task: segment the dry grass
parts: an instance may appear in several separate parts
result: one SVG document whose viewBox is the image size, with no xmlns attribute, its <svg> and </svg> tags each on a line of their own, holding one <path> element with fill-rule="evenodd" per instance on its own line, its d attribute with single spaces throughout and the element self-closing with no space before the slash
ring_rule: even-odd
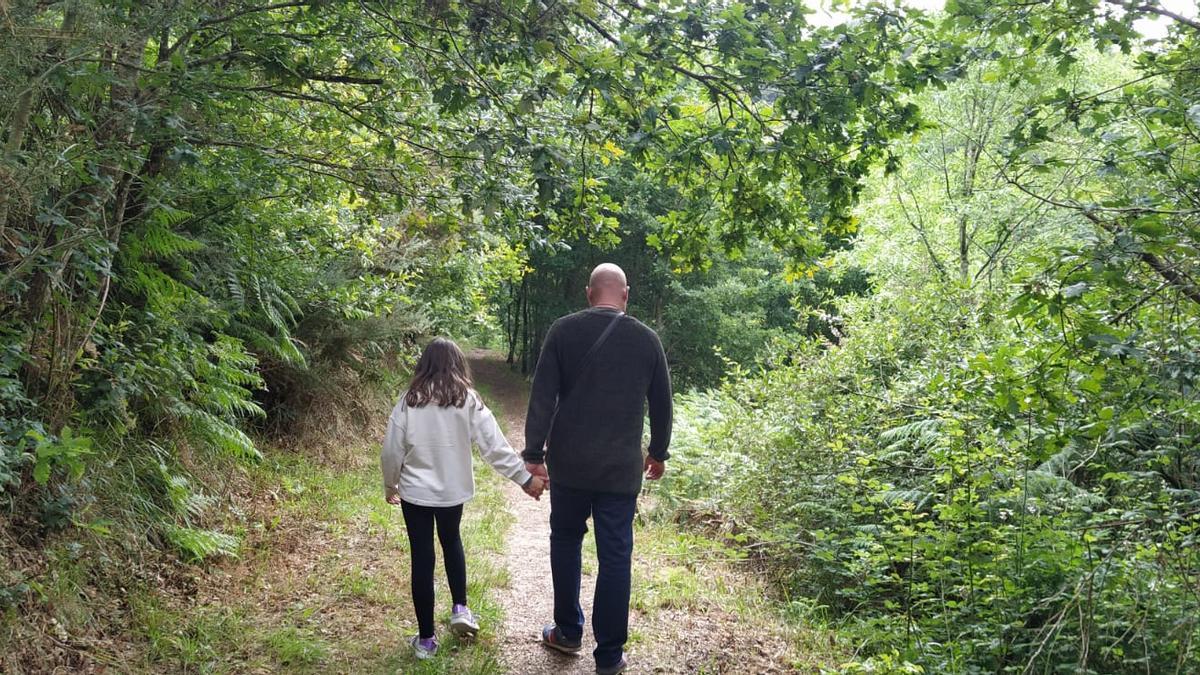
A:
<svg viewBox="0 0 1200 675">
<path fill-rule="evenodd" d="M 239 554 L 201 566 L 182 564 L 144 519 L 103 525 L 108 513 L 86 512 L 80 525 L 32 550 L 20 547 L 0 523 L 0 590 L 24 583 L 30 588 L 12 600 L 0 595 L 0 672 L 169 672 L 500 673 L 505 661 L 524 674 L 537 660 L 547 673 L 590 672 L 590 660 L 530 659 L 543 651 L 527 635 L 549 611 L 509 584 L 509 569 L 528 575 L 534 563 L 528 550 L 505 550 L 512 519 L 506 499 L 526 499 L 486 467 L 478 467 L 479 496 L 467 505 L 464 524 L 472 602 L 485 627 L 478 641 L 461 645 L 444 632 L 442 654 L 428 662 L 416 662 L 404 639 L 417 630 L 409 596 L 407 544 L 399 512 L 381 500 L 376 443 L 391 396 L 376 397 L 369 412 L 326 411 L 305 434 L 325 423 L 331 440 L 303 451 L 269 450 L 258 467 L 211 461 L 182 449 L 180 465 L 218 501 L 204 525 L 239 535 Z M 680 673 L 819 672 L 848 658 L 834 631 L 804 626 L 772 593 L 755 568 L 713 532 L 685 528 L 652 515 L 637 522 L 630 646 L 635 672 Z M 482 388 L 516 437 L 524 404 L 522 385 L 498 363 Z M 527 532 L 544 514 L 527 515 L 520 532 L 541 539 L 545 532 Z M 585 573 L 594 574 L 593 543 L 588 538 Z M 439 572 L 438 596 L 444 605 L 449 595 Z M 126 475 L 112 485 L 138 485 Z M 505 609 L 520 626 L 505 626 Z"/>
<path fill-rule="evenodd" d="M 305 382 L 283 382 L 276 385 L 294 391 L 288 398 L 285 414 L 277 415 L 272 425 L 263 431 L 267 433 L 273 446 L 301 454 L 328 465 L 355 464 L 357 451 L 368 440 L 381 438 L 395 395 L 403 385 L 397 381 L 398 375 L 390 370 L 383 370 L 377 381 L 366 380 L 358 372 L 346 367 L 327 367 L 321 374 L 301 373 Z"/>
<path fill-rule="evenodd" d="M 631 605 L 638 628 L 630 638 L 640 661 L 666 665 L 657 667 L 654 672 L 673 673 L 772 673 L 796 672 L 813 673 L 833 670 L 848 659 L 848 652 L 833 630 L 805 624 L 787 613 L 787 607 L 760 575 L 756 564 L 733 548 L 703 534 L 682 530 L 668 520 L 640 519 L 635 530 L 634 590 Z"/>
<path fill-rule="evenodd" d="M 7 523 L 0 522 L 0 673 L 85 672 L 495 672 L 486 630 L 479 643 L 464 646 L 447 639 L 443 655 L 429 663 L 413 663 L 404 638 L 416 630 L 409 594 L 407 544 L 398 510 L 383 502 L 378 477 L 378 445 L 392 393 L 367 393 L 361 387 L 343 390 L 340 398 L 354 405 L 317 404 L 284 448 L 267 449 L 264 462 L 252 467 L 178 447 L 173 472 L 187 476 L 193 488 L 213 501 L 194 526 L 235 534 L 240 541 L 237 558 L 216 558 L 203 565 L 184 564 L 160 535 L 161 495 L 150 499 L 143 492 L 161 483 L 156 464 L 114 467 L 90 477 L 89 489 L 105 497 L 77 514 L 78 525 L 29 549 L 16 544 Z M 464 527 L 475 607 L 486 621 L 498 622 L 498 609 L 487 601 L 482 589 L 505 583 L 504 572 L 493 565 L 507 521 L 495 480 L 481 475 L 479 497 L 468 506 Z M 443 580 L 439 598 L 448 599 Z"/>
<path fill-rule="evenodd" d="M 293 456 L 273 459 L 260 478 L 263 498 L 249 519 L 249 533 L 241 559 L 207 571 L 197 593 L 189 597 L 159 594 L 149 596 L 136 613 L 145 638 L 144 670 L 194 670 L 208 672 L 269 672 L 278 670 L 334 672 L 493 672 L 488 632 L 473 644 L 461 644 L 445 636 L 443 656 L 420 665 L 411 658 L 405 639 L 417 630 L 409 596 L 407 546 L 398 510 L 381 500 L 374 459 L 333 470 Z M 464 532 L 469 558 L 473 602 L 485 621 L 496 619 L 496 609 L 488 604 L 483 589 L 501 582 L 485 554 L 497 548 L 495 533 L 504 529 L 502 509 L 493 508 L 498 495 L 494 482 L 481 480 L 481 494 L 467 509 Z M 438 597 L 449 598 L 442 580 Z"/>
</svg>

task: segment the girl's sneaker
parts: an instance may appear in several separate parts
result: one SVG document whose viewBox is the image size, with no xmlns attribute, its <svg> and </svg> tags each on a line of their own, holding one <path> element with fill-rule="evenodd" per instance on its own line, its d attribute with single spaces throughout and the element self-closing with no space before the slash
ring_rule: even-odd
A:
<svg viewBox="0 0 1200 675">
<path fill-rule="evenodd" d="M 416 656 L 419 660 L 423 660 L 431 658 L 435 656 L 438 650 L 438 643 L 435 637 L 423 639 L 418 636 L 413 636 L 410 640 L 410 644 L 413 649 Z"/>
<path fill-rule="evenodd" d="M 474 637 L 479 630 L 479 625 L 471 610 L 465 605 L 454 604 L 450 622 L 451 631 L 461 638 L 467 638 Z"/>
</svg>

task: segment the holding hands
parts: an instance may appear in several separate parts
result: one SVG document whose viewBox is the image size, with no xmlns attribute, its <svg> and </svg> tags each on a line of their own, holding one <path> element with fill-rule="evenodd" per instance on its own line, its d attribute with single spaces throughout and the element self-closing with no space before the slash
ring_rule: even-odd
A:
<svg viewBox="0 0 1200 675">
<path fill-rule="evenodd" d="M 536 500 L 540 500 L 540 498 L 547 485 L 546 481 L 536 475 L 531 475 L 530 479 L 522 486 L 523 491 L 528 495 L 532 497 Z"/>
<path fill-rule="evenodd" d="M 540 500 L 543 491 L 549 487 L 550 480 L 548 474 L 545 464 L 538 464 L 526 462 L 525 469 L 530 473 L 532 477 L 522 488 L 527 494 L 535 499 Z"/>
</svg>

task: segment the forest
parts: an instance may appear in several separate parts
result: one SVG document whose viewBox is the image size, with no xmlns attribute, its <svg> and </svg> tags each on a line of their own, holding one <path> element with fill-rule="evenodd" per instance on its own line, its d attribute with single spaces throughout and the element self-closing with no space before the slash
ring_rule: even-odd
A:
<svg viewBox="0 0 1200 675">
<path fill-rule="evenodd" d="M 214 569 L 250 548 L 240 490 L 293 491 L 292 483 L 264 470 L 295 454 L 321 458 L 354 437 L 379 444 L 375 405 L 388 402 L 423 341 L 440 334 L 499 352 L 517 374 L 530 375 L 549 324 L 579 307 L 591 267 L 612 260 L 630 275 L 630 312 L 661 335 L 675 384 L 675 442 L 651 517 L 722 540 L 722 550 L 766 580 L 788 623 L 828 630 L 845 649 L 826 673 L 1184 673 L 1200 671 L 1200 27 L 1196 3 L 1153 0 L 953 0 L 922 10 L 897 1 L 835 2 L 837 21 L 796 0 L 0 0 L 0 653 L 0 671 L 24 672 L 89 663 L 107 639 L 145 641 L 145 598 L 185 569 Z M 191 670 L 152 655 L 144 670 Z M 80 598 L 106 598 L 108 610 L 80 609 Z M 47 644 L 67 656 L 37 660 Z"/>
</svg>

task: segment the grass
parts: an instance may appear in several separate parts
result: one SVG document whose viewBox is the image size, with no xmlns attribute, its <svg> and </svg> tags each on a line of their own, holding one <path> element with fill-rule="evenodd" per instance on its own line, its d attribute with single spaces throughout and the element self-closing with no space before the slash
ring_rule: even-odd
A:
<svg viewBox="0 0 1200 675">
<path fill-rule="evenodd" d="M 310 629 L 304 629 L 290 626 L 282 627 L 265 633 L 264 640 L 278 663 L 291 669 L 309 669 L 323 664 L 329 658 L 330 648 L 327 643 L 314 635 Z"/>
<path fill-rule="evenodd" d="M 87 530 L 85 539 L 52 541 L 42 550 L 48 562 L 43 572 L 19 578 L 0 569 L 0 592 L 27 582 L 24 605 L 0 595 L 0 671 L 12 664 L 70 664 L 82 654 L 113 672 L 243 673 L 247 672 L 462 673 L 490 675 L 502 672 L 496 635 L 504 613 L 489 591 L 507 586 L 509 577 L 501 558 L 512 519 L 505 506 L 501 477 L 477 461 L 477 497 L 464 508 L 463 535 L 467 551 L 470 601 L 484 628 L 477 641 L 461 643 L 446 630 L 449 595 L 440 569 L 437 590 L 442 648 L 436 659 L 416 661 L 406 641 L 417 630 L 409 593 L 408 543 L 399 510 L 383 502 L 378 471 L 378 446 L 363 446 L 355 453 L 340 451 L 327 461 L 269 448 L 259 465 L 222 464 L 180 468 L 219 482 L 205 487 L 222 504 L 202 527 L 236 535 L 237 545 L 196 565 L 185 565 L 165 546 L 152 550 L 133 535 Z M 733 549 L 654 515 L 637 517 L 632 608 L 643 616 L 633 622 L 630 644 L 645 658 L 674 659 L 663 647 L 688 638 L 663 630 L 677 623 L 678 613 L 702 614 L 708 624 L 726 614 L 734 631 L 753 631 L 755 625 L 802 625 L 809 615 L 776 601 Z M 812 672 L 842 660 L 831 630 L 797 627 L 789 631 L 799 671 Z M 589 532 L 584 543 L 584 572 L 595 574 L 594 536 Z M 130 570 L 129 556 L 147 556 L 149 551 L 159 557 Z M 31 602 L 46 610 L 34 622 L 23 613 Z M 695 662 L 696 672 L 721 669 L 720 663 Z M 79 635 L 100 636 L 53 652 Z M 19 659 L 45 651 L 42 661 Z M 146 526 L 140 536 L 159 532 Z M 15 662 L 5 657 L 19 649 Z"/>
<path fill-rule="evenodd" d="M 169 607 L 162 599 L 151 593 L 143 593 L 135 596 L 133 606 L 133 619 L 146 643 L 145 665 L 158 664 L 169 665 L 182 671 L 208 672 L 223 659 L 233 659 L 238 656 L 241 639 L 252 627 L 240 614 L 226 608 L 205 608 L 193 613 L 185 614 Z"/>
<path fill-rule="evenodd" d="M 135 670 L 217 673 L 283 669 L 291 672 L 472 673 L 483 675 L 500 672 L 493 635 L 486 627 L 501 624 L 501 609 L 487 597 L 487 590 L 506 583 L 506 572 L 491 560 L 503 550 L 503 533 L 510 524 L 498 483 L 485 468 L 477 474 L 478 495 L 465 508 L 463 536 L 468 555 L 469 593 L 486 629 L 476 642 L 457 642 L 444 627 L 450 615 L 446 606 L 438 614 L 443 648 L 436 658 L 420 663 L 412 655 L 406 639 L 417 631 L 409 593 L 407 540 L 399 510 L 382 499 L 375 448 L 366 448 L 351 466 L 328 466 L 292 453 L 269 452 L 262 465 L 247 470 L 255 494 L 263 495 L 247 508 L 243 525 L 246 535 L 240 558 L 215 565 L 201 575 L 203 588 L 191 602 L 145 589 L 136 596 L 133 625 L 143 650 Z M 448 602 L 449 594 L 439 569 L 437 592 L 440 605 Z"/>
<path fill-rule="evenodd" d="M 788 603 L 777 597 L 754 565 L 737 546 L 725 543 L 703 533 L 686 529 L 652 511 L 649 517 L 639 517 L 635 527 L 635 557 L 631 607 L 647 614 L 670 610 L 706 614 L 715 609 L 729 614 L 733 629 L 749 635 L 781 632 L 791 648 L 791 666 L 798 672 L 830 672 L 849 659 L 852 647 L 843 643 L 835 629 L 815 620 L 811 611 L 802 611 L 798 603 Z M 697 664 L 698 672 L 725 672 L 720 664 L 713 663 L 710 668 Z M 631 643 L 644 637 L 631 635 Z"/>
<path fill-rule="evenodd" d="M 657 608 L 694 609 L 709 604 L 729 609 L 736 608 L 739 614 L 749 614 L 763 610 L 763 595 L 745 593 L 745 574 L 728 575 L 714 573 L 719 569 L 728 569 L 741 562 L 736 551 L 701 535 L 679 530 L 675 525 L 654 519 L 642 519 L 635 531 L 636 545 L 639 555 L 656 560 L 655 566 L 644 570 L 649 579 L 634 588 L 631 604 L 641 611 L 651 611 Z"/>
</svg>

